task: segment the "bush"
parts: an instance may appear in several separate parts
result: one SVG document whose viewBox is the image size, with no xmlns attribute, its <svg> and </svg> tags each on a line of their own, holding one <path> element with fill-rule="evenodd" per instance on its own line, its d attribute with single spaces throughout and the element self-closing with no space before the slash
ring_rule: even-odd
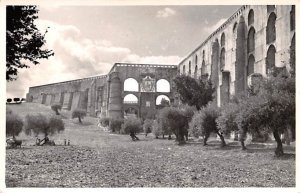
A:
<svg viewBox="0 0 300 193">
<path fill-rule="evenodd" d="M 7 103 L 11 103 L 12 101 L 11 97 L 10 99 L 9 97 L 7 100 Z"/>
<path fill-rule="evenodd" d="M 15 102 L 19 102 L 20 100 L 20 98 L 13 98 L 14 103 Z"/>
<path fill-rule="evenodd" d="M 147 134 L 152 132 L 152 128 L 153 120 L 151 119 L 146 119 L 144 122 L 143 126 L 144 132 L 146 134 L 147 136 Z"/>
<path fill-rule="evenodd" d="M 45 138 L 49 136 L 47 135 L 53 135 L 57 133 L 59 133 L 65 129 L 63 121 L 59 117 L 55 116 L 47 117 L 45 115 L 39 114 L 27 114 L 25 118 L 25 125 L 24 123 L 25 132 L 27 135 L 31 135 L 32 131 L 37 137 L 40 134 L 44 134 Z"/>
<path fill-rule="evenodd" d="M 184 135 L 185 136 L 187 137 L 188 125 L 188 118 L 185 116 L 184 111 L 173 107 L 166 107 L 161 110 L 160 109 L 159 118 L 159 124 L 161 127 L 164 133 L 166 132 L 170 132 L 169 135 L 170 135 L 172 131 L 174 133 L 176 137 L 176 141 L 177 141 L 180 143 L 178 144 L 185 143 Z"/>
<path fill-rule="evenodd" d="M 163 133 L 161 128 L 156 120 L 154 120 L 152 126 L 152 132 L 155 137 L 158 138 L 158 136 L 162 135 Z"/>
<path fill-rule="evenodd" d="M 58 113 L 60 112 L 58 111 L 62 109 L 62 105 L 60 104 L 53 104 L 52 106 L 51 104 L 51 108 L 56 114 L 57 115 L 61 115 Z"/>
<path fill-rule="evenodd" d="M 270 77 L 262 81 L 258 91 L 255 95 L 251 95 L 243 100 L 241 100 L 241 109 L 236 117 L 236 121 L 241 132 L 241 144 L 244 150 L 245 149 L 244 142 L 245 136 L 248 131 L 254 136 L 258 134 L 262 136 L 267 136 L 268 133 L 273 133 L 275 139 L 277 143 L 277 147 L 275 151 L 275 155 L 279 156 L 283 155 L 282 142 L 280 138 L 280 134 L 286 133 L 289 128 L 293 134 L 295 131 L 295 114 L 296 110 L 295 99 L 295 78 L 279 75 L 276 77 Z"/>
<path fill-rule="evenodd" d="M 124 134 L 134 133 L 138 133 L 142 131 L 142 123 L 140 119 L 131 117 L 126 119 L 125 119 L 123 124 L 122 125 L 121 133 Z"/>
<path fill-rule="evenodd" d="M 204 137 L 204 145 L 207 145 L 207 141 L 211 133 L 214 132 L 219 136 L 222 141 L 222 146 L 226 145 L 223 135 L 219 132 L 219 130 L 217 126 L 216 119 L 221 115 L 217 106 L 212 104 L 208 104 L 207 106 L 203 108 L 197 113 L 193 116 L 192 120 L 189 125 L 191 133 L 195 135 L 195 137 L 199 137 L 199 134 Z"/>
<path fill-rule="evenodd" d="M 109 124 L 109 130 L 112 132 L 116 132 L 120 133 L 122 126 L 123 122 L 124 124 L 124 119 L 118 118 L 111 118 Z"/>
<path fill-rule="evenodd" d="M 108 117 L 102 117 L 104 118 L 100 118 L 99 122 L 101 125 L 101 126 L 105 127 L 109 126 L 110 120 Z"/>
<path fill-rule="evenodd" d="M 6 136 L 12 136 L 15 140 L 15 136 L 17 136 L 21 133 L 23 126 L 23 121 L 19 115 L 13 113 L 11 110 L 7 109 L 6 114 Z"/>
<path fill-rule="evenodd" d="M 225 135 L 229 134 L 233 131 L 236 132 L 239 130 L 236 121 L 236 117 L 240 109 L 239 110 L 239 105 L 236 103 L 228 103 L 221 107 L 221 114 L 216 120 L 218 128 L 220 129 L 221 133 L 224 133 Z"/>
<path fill-rule="evenodd" d="M 82 109 L 75 109 L 72 113 L 72 119 L 77 118 L 78 118 L 79 123 L 81 124 L 82 123 L 82 119 L 86 116 L 86 110 Z"/>
</svg>

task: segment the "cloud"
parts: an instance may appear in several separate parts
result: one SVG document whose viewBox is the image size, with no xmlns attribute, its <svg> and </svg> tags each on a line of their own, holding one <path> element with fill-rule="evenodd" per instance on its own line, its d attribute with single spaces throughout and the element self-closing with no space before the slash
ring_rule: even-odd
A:
<svg viewBox="0 0 300 193">
<path fill-rule="evenodd" d="M 40 64 L 35 66 L 33 65 L 28 69 L 21 69 L 18 76 L 18 80 L 7 84 L 7 97 L 25 97 L 29 87 L 33 86 L 46 84 L 82 78 L 108 73 L 114 63 L 121 62 L 136 63 L 159 64 L 177 64 L 181 59 L 177 56 L 140 56 L 132 52 L 129 48 L 116 46 L 111 42 L 107 40 L 94 40 L 83 37 L 80 31 L 77 27 L 70 25 L 62 25 L 52 22 L 44 20 L 38 20 L 37 25 L 42 32 L 46 30 L 48 26 L 50 27 L 46 36 L 46 44 L 48 49 L 52 49 L 54 51 L 55 55 L 46 60 L 40 60 Z"/>
<path fill-rule="evenodd" d="M 202 29 L 207 33 L 212 33 L 214 31 L 224 23 L 227 19 L 225 18 L 223 18 L 218 21 L 218 22 L 211 26 L 207 26 Z"/>
<path fill-rule="evenodd" d="M 170 8 L 167 7 L 162 10 L 159 10 L 156 15 L 156 17 L 161 18 L 166 18 L 172 16 L 176 14 L 176 11 Z"/>
</svg>

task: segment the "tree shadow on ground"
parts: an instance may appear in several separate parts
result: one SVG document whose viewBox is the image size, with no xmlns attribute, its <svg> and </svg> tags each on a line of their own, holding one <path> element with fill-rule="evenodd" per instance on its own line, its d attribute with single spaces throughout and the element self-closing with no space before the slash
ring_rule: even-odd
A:
<svg viewBox="0 0 300 193">
<path fill-rule="evenodd" d="M 85 121 L 84 121 L 81 123 L 80 124 L 77 120 L 77 122 L 72 122 L 75 124 L 81 126 L 87 126 L 96 125 L 91 122 Z"/>
</svg>

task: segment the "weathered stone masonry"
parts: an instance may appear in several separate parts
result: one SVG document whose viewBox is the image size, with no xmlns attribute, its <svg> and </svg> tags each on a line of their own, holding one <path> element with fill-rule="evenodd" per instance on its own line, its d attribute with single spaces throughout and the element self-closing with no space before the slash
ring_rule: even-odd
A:
<svg viewBox="0 0 300 193">
<path fill-rule="evenodd" d="M 177 65 L 158 65 L 138 64 L 116 63 L 107 75 L 98 76 L 40 86 L 30 87 L 27 96 L 27 101 L 50 105 L 54 103 L 59 103 L 63 105 L 63 109 L 68 110 L 73 110 L 76 108 L 86 109 L 89 115 L 94 116 L 99 113 L 101 117 L 122 117 L 128 112 L 133 112 L 140 117 L 145 117 L 148 111 L 152 111 L 157 109 L 156 100 L 159 95 L 164 95 L 168 97 L 172 103 L 176 102 L 176 96 L 174 92 L 174 84 L 172 80 L 177 74 L 186 74 L 196 78 L 203 77 L 209 77 L 216 88 L 216 96 L 218 105 L 221 105 L 229 101 L 230 97 L 245 90 L 254 74 L 260 74 L 265 77 L 275 69 L 285 67 L 289 72 L 290 68 L 289 61 L 292 55 L 289 48 L 295 48 L 295 6 L 289 5 L 244 5 L 215 31 L 198 47 Z M 162 92 L 157 88 L 160 81 L 165 81 L 169 83 L 170 91 Z M 134 90 L 125 90 L 124 83 L 130 79 L 133 80 L 137 85 Z M 135 96 L 136 101 L 129 101 L 125 102 L 124 100 L 128 95 Z"/>
<path fill-rule="evenodd" d="M 137 116 L 141 117 L 145 117 L 150 110 L 157 110 L 156 100 L 159 95 L 166 95 L 172 103 L 175 97 L 173 92 L 174 84 L 172 80 L 177 74 L 177 65 L 156 65 L 138 64 L 116 63 L 110 71 L 108 75 L 99 76 L 69 81 L 51 84 L 33 87 L 30 87 L 27 96 L 27 101 L 32 102 L 41 103 L 47 105 L 51 105 L 55 103 L 61 103 L 64 110 L 73 110 L 77 108 L 86 109 L 89 115 L 94 116 L 99 113 L 101 117 L 123 117 L 125 112 L 129 109 L 135 110 Z M 137 90 L 131 91 L 124 90 L 124 84 L 127 79 L 132 79 L 136 80 L 138 86 Z M 167 81 L 170 85 L 170 91 L 162 92 L 156 90 L 157 86 L 156 84 L 162 80 Z M 138 102 L 130 103 L 124 102 L 124 98 L 130 94 L 136 96 Z M 142 86 L 146 82 L 144 78 L 148 78 L 148 86 Z"/>
<path fill-rule="evenodd" d="M 265 77 L 276 68 L 286 67 L 289 72 L 290 68 L 289 62 L 290 56 L 290 47 L 295 47 L 295 6 L 289 5 L 245 5 L 238 10 L 223 24 L 215 31 L 198 47 L 183 60 L 179 63 L 178 67 L 181 74 L 187 74 L 194 77 L 198 77 L 202 75 L 208 75 L 211 79 L 217 90 L 217 98 L 218 106 L 228 102 L 229 98 L 237 93 L 244 91 L 247 88 L 248 80 L 253 73 L 260 74 Z"/>
</svg>

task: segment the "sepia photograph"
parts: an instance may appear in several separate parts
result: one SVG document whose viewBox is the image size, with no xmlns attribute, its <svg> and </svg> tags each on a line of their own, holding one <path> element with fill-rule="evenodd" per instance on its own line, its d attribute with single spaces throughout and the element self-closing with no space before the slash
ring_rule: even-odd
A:
<svg viewBox="0 0 300 193">
<path fill-rule="evenodd" d="M 6 1 L 1 6 L 5 16 L 3 30 L 5 29 L 6 93 L 1 101 L 6 101 L 3 112 L 6 134 L 3 138 L 5 187 L 0 192 L 20 188 L 133 188 L 238 188 L 287 188 L 291 192 L 296 192 L 296 75 L 295 61 L 296 4 L 235 4 L 207 5 L 182 3 L 172 4 L 117 4 L 79 4 L 51 2 L 41 3 L 15 4 Z"/>
</svg>

